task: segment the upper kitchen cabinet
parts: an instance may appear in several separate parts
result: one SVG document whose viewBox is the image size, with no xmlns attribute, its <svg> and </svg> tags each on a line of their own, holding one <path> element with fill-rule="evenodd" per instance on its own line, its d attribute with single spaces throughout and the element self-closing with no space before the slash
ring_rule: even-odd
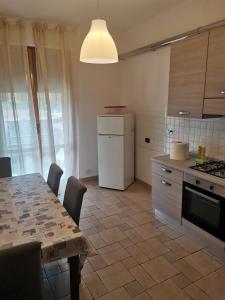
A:
<svg viewBox="0 0 225 300">
<path fill-rule="evenodd" d="M 171 48 L 170 71 L 169 89 L 168 108 L 167 116 L 180 116 L 194 118 L 202 118 L 206 72 L 208 42 L 208 32 L 204 32 L 193 37 L 174 44 Z"/>
<path fill-rule="evenodd" d="M 206 79 L 205 94 L 205 98 L 225 98 L 225 27 L 220 27 L 215 29 L 214 29 L 209 32 L 209 42 L 208 55 L 207 68 Z"/>
</svg>

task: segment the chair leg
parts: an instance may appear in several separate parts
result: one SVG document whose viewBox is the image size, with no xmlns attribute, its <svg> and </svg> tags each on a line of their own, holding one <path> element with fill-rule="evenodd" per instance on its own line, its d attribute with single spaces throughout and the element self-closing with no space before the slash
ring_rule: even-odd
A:
<svg viewBox="0 0 225 300">
<path fill-rule="evenodd" d="M 81 281 L 80 268 L 79 256 L 76 256 L 68 258 L 69 268 L 70 266 L 70 284 L 71 296 L 71 300 L 79 300 L 79 286 Z"/>
</svg>

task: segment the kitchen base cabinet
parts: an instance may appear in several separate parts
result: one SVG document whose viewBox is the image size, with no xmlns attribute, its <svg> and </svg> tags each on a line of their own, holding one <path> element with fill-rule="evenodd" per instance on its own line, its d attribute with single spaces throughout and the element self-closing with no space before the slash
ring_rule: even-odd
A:
<svg viewBox="0 0 225 300">
<path fill-rule="evenodd" d="M 182 197 L 183 172 L 182 172 L 167 165 L 163 164 L 153 161 L 152 164 L 152 194 L 153 208 L 159 211 L 172 220 L 176 223 L 181 224 Z"/>
</svg>

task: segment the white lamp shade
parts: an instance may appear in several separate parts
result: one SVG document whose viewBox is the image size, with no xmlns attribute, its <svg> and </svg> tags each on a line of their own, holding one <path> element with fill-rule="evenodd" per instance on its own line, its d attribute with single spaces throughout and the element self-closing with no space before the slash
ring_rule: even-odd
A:
<svg viewBox="0 0 225 300">
<path fill-rule="evenodd" d="M 101 19 L 92 20 L 92 24 L 90 30 L 84 40 L 81 48 L 80 57 L 80 61 L 82 62 L 96 64 L 109 64 L 118 62 L 118 55 L 116 47 L 114 42 L 108 30 L 106 25 L 106 21 Z"/>
</svg>

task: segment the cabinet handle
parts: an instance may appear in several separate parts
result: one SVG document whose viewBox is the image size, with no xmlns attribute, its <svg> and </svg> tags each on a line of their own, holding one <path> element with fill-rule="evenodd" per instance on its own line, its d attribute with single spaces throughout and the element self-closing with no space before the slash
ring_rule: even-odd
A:
<svg viewBox="0 0 225 300">
<path fill-rule="evenodd" d="M 169 173 L 172 173 L 172 171 L 163 167 L 161 167 L 161 171 Z"/>
<path fill-rule="evenodd" d="M 164 181 L 166 180 L 161 180 L 161 183 L 164 185 L 169 186 L 173 185 L 171 183 Z"/>
<path fill-rule="evenodd" d="M 179 111 L 178 114 L 179 115 L 181 116 L 186 115 L 190 115 L 190 112 L 186 111 Z"/>
<path fill-rule="evenodd" d="M 221 89 L 220 94 L 225 94 L 225 91 L 223 89 L 222 91 Z"/>
</svg>

